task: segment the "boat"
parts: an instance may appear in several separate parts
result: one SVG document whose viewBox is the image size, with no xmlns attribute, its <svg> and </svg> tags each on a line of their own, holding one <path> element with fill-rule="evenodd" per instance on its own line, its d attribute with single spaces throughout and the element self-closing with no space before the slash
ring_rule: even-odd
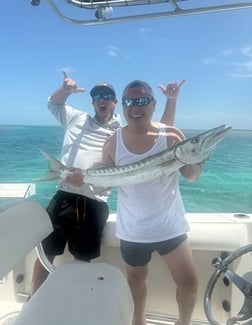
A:
<svg viewBox="0 0 252 325">
<path fill-rule="evenodd" d="M 238 2 L 235 0 L 213 0 L 209 1 L 199 0 L 62 0 L 57 2 L 57 5 L 54 0 L 47 0 L 48 4 L 57 16 L 64 21 L 68 23 L 84 26 L 102 25 L 106 24 L 126 22 L 147 19 L 156 19 L 173 17 L 217 12 L 252 8 L 252 2 L 248 0 L 243 0 L 242 2 Z M 84 19 L 79 19 L 75 18 L 63 13 L 68 11 L 70 5 L 78 10 L 78 14 L 81 10 L 81 16 L 83 13 Z M 40 6 L 40 0 L 29 0 L 33 6 Z"/>
<path fill-rule="evenodd" d="M 131 325 L 133 305 L 125 275 L 124 263 L 121 258 L 118 240 L 115 235 L 116 214 L 111 214 L 105 227 L 100 257 L 89 263 L 73 260 L 67 249 L 63 256 L 57 257 L 54 266 L 47 260 L 40 243 L 52 230 L 49 216 L 45 210 L 39 203 L 32 201 L 27 193 L 33 194 L 35 184 L 24 184 L 26 197 L 12 198 L 0 201 L 0 325 L 48 325 L 57 324 L 66 325 L 70 324 L 115 325 Z M 199 276 L 199 293 L 196 307 L 193 316 L 191 325 L 252 324 L 252 214 L 210 213 L 189 213 L 187 216 L 191 229 L 188 234 Z M 148 281 L 147 316 L 148 325 L 173 324 L 177 315 L 174 285 L 160 256 L 155 253 L 149 267 Z M 30 292 L 31 279 L 33 267 L 37 254 L 43 264 L 52 273 L 31 299 L 27 302 Z M 33 189 L 28 192 L 28 187 Z"/>
<path fill-rule="evenodd" d="M 0 325 L 75 325 L 79 324 L 98 325 L 131 325 L 133 305 L 125 275 L 124 263 L 121 257 L 118 240 L 115 235 L 116 214 L 111 214 L 105 227 L 101 250 L 101 256 L 90 263 L 74 261 L 67 248 L 63 256 L 57 257 L 53 265 L 47 260 L 40 243 L 52 230 L 48 214 L 42 206 L 30 198 L 35 192 L 35 184 L 0 184 Z M 188 213 L 187 216 L 191 230 L 188 234 L 199 276 L 199 293 L 191 324 L 196 325 L 233 325 L 237 324 L 252 325 L 252 213 Z M 252 1 L 235 2 L 231 0 L 210 2 L 212 6 L 207 5 L 204 1 L 180 0 L 68 0 L 60 1 L 67 6 L 72 5 L 90 15 L 90 19 L 77 20 L 63 14 L 58 5 L 52 0 L 46 0 L 58 17 L 69 23 L 87 26 L 123 22 L 142 19 L 171 17 L 252 8 Z M 150 264 L 147 282 L 148 292 L 146 314 L 148 325 L 174 324 L 177 316 L 177 308 L 175 296 L 175 287 L 161 258 L 155 253 Z M 48 278 L 29 301 L 33 265 L 38 256 L 50 273 Z M 136 13 L 138 9 L 162 5 L 163 10 L 155 12 Z M 133 14 L 113 17 L 119 7 L 120 14 L 133 8 Z M 40 0 L 31 0 L 32 5 L 39 6 Z M 200 3 L 202 7 L 195 6 Z M 113 12 L 113 16 L 108 17 Z"/>
</svg>

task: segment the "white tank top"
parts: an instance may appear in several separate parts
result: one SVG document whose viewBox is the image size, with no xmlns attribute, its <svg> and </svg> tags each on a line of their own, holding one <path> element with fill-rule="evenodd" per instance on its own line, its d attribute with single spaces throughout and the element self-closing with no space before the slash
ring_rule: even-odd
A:
<svg viewBox="0 0 252 325">
<path fill-rule="evenodd" d="M 179 189 L 179 177 L 178 170 L 170 174 L 165 178 L 155 180 L 147 183 L 118 187 L 117 213 L 116 236 L 121 239 L 128 241 L 145 243 L 150 242 L 155 242 L 167 240 L 183 234 L 189 230 L 189 226 L 185 216 L 185 212 L 184 207 Z M 134 154 L 127 149 L 122 138 L 122 129 L 116 130 L 116 142 L 115 165 L 123 165 L 138 161 L 144 158 L 167 149 L 167 145 L 166 136 L 164 128 L 160 125 L 159 137 L 157 141 L 150 150 L 142 154 Z"/>
</svg>

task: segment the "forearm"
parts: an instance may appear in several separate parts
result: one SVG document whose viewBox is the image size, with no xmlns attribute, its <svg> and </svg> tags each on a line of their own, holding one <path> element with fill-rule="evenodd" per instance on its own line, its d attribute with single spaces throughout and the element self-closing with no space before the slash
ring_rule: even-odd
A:
<svg viewBox="0 0 252 325">
<path fill-rule="evenodd" d="M 50 97 L 50 101 L 54 104 L 64 104 L 67 98 L 70 94 L 71 92 L 65 90 L 63 86 L 61 87 L 54 92 L 52 94 Z"/>
<path fill-rule="evenodd" d="M 165 110 L 163 114 L 161 119 L 161 123 L 163 123 L 170 126 L 173 126 L 175 118 L 176 108 L 176 102 L 177 102 L 176 98 L 167 98 Z"/>
<path fill-rule="evenodd" d="M 186 165 L 181 168 L 180 167 L 180 171 L 184 178 L 188 180 L 187 181 L 191 182 L 195 182 L 198 178 L 200 175 L 202 171 L 202 168 L 200 164 L 193 164 L 191 165 Z"/>
</svg>

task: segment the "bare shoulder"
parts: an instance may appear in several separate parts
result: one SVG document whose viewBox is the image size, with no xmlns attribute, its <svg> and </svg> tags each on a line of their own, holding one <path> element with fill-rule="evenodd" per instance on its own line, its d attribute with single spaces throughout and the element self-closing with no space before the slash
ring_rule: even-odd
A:
<svg viewBox="0 0 252 325">
<path fill-rule="evenodd" d="M 112 148 L 114 145 L 115 147 L 116 141 L 116 137 L 115 133 L 109 137 L 108 138 L 105 142 L 103 148 L 103 149 L 107 149 L 105 150 Z"/>
<path fill-rule="evenodd" d="M 165 129 L 166 133 L 167 143 L 168 146 L 172 146 L 176 144 L 185 140 L 185 137 L 182 131 L 175 127 L 171 126 L 166 126 Z"/>
<path fill-rule="evenodd" d="M 105 142 L 103 146 L 102 159 L 104 164 L 105 163 L 107 165 L 112 166 L 114 165 L 115 157 L 116 139 L 116 135 L 114 134 L 108 138 Z"/>
</svg>

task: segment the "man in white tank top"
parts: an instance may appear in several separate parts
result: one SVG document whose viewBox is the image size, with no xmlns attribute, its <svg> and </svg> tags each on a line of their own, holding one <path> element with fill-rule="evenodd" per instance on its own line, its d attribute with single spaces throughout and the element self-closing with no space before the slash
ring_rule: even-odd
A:
<svg viewBox="0 0 252 325">
<path fill-rule="evenodd" d="M 177 288 L 176 297 L 179 315 L 176 325 L 189 325 L 192 315 L 197 295 L 198 283 L 195 265 L 186 234 L 189 229 L 185 216 L 184 208 L 179 189 L 178 176 L 177 170 L 164 179 L 131 186 L 123 186 L 118 188 L 118 200 L 116 234 L 120 240 L 122 256 L 126 264 L 127 276 L 134 302 L 134 325 L 146 325 L 145 315 L 146 289 L 146 281 L 148 270 L 148 264 L 151 259 L 151 255 L 155 250 L 162 256 L 173 278 Z M 173 127 L 160 124 L 152 121 L 152 117 L 156 103 L 152 89 L 146 82 L 136 80 L 127 85 L 123 93 L 122 106 L 127 125 L 119 130 L 105 142 L 103 149 L 103 162 L 111 166 L 123 165 L 134 162 L 161 151 L 186 139 L 181 131 Z M 187 165 L 180 168 L 180 173 L 190 182 L 196 181 L 201 172 L 201 165 Z M 81 186 L 83 182 L 83 176 L 79 172 L 66 180 L 77 186 Z"/>
<path fill-rule="evenodd" d="M 121 252 L 126 265 L 127 275 L 134 302 L 134 325 L 146 325 L 145 314 L 146 288 L 146 279 L 148 271 L 148 263 L 151 259 L 152 252 L 157 251 L 163 258 L 175 282 L 177 289 L 176 296 L 179 312 L 177 325 L 189 325 L 196 299 L 198 285 L 195 265 L 187 238 L 186 233 L 189 229 L 185 216 L 184 207 L 179 190 L 178 171 L 174 171 L 165 179 L 132 186 L 123 186 L 118 188 L 118 198 L 116 234 L 121 243 Z M 107 140 L 103 148 L 103 161 L 107 164 L 112 166 L 123 165 L 134 162 L 161 151 L 186 139 L 181 131 L 173 127 L 162 125 L 152 121 L 152 117 L 156 103 L 152 89 L 146 82 L 136 80 L 127 85 L 123 93 L 122 103 L 124 116 L 127 122 L 126 126 L 119 130 Z M 187 165 L 180 168 L 180 173 L 189 181 L 194 183 L 201 173 L 201 165 Z"/>
</svg>

